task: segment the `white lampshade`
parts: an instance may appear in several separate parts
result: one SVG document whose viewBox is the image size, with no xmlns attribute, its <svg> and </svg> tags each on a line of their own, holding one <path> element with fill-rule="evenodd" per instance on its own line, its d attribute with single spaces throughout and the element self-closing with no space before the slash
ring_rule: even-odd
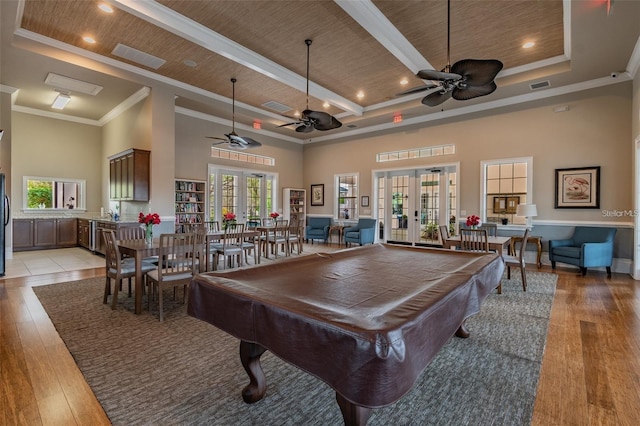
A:
<svg viewBox="0 0 640 426">
<path fill-rule="evenodd" d="M 527 217 L 533 217 L 537 216 L 537 208 L 535 204 L 519 204 L 517 207 L 516 212 L 516 216 Z"/>
</svg>

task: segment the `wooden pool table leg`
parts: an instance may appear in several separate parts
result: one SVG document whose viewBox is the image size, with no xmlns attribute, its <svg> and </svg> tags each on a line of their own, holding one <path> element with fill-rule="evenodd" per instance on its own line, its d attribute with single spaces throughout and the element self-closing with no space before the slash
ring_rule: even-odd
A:
<svg viewBox="0 0 640 426">
<path fill-rule="evenodd" d="M 455 336 L 461 338 L 468 338 L 470 334 L 466 328 L 463 322 L 459 327 L 457 331 L 455 332 Z"/>
<path fill-rule="evenodd" d="M 346 426 L 365 426 L 371 414 L 371 409 L 366 407 L 358 406 L 347 400 L 343 396 L 336 392 L 336 399 L 341 410 L 343 417 Z"/>
<path fill-rule="evenodd" d="M 241 362 L 250 379 L 250 383 L 242 390 L 242 394 L 243 400 L 247 403 L 254 403 L 262 399 L 266 392 L 266 379 L 260 363 L 260 357 L 267 349 L 258 344 L 241 341 L 240 346 L 240 354 Z"/>
</svg>

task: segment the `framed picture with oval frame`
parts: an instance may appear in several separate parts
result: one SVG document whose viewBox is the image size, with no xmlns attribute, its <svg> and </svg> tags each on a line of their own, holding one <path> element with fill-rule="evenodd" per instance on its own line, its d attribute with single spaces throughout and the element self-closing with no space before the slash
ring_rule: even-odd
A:
<svg viewBox="0 0 640 426">
<path fill-rule="evenodd" d="M 587 208 L 598 209 L 600 205 L 600 166 L 560 169 L 555 169 L 555 208 Z"/>
</svg>

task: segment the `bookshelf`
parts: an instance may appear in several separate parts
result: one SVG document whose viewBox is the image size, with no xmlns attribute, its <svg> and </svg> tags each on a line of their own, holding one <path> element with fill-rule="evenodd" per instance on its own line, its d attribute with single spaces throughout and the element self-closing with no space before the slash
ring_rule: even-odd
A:
<svg viewBox="0 0 640 426">
<path fill-rule="evenodd" d="M 175 179 L 175 228 L 176 232 L 184 232 L 184 224 L 204 223 L 205 219 L 206 182 L 202 181 L 182 179 Z"/>
<path fill-rule="evenodd" d="M 288 188 L 283 188 L 283 218 L 289 220 L 290 222 L 295 221 L 301 221 L 306 224 L 306 189 Z"/>
</svg>

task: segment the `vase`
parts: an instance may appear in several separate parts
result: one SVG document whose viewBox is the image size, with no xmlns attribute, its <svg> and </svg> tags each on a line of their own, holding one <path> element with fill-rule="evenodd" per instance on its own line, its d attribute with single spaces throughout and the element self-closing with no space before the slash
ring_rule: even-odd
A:
<svg viewBox="0 0 640 426">
<path fill-rule="evenodd" d="M 153 236 L 153 225 L 151 224 L 147 224 L 145 230 L 145 241 L 147 245 L 151 245 L 152 244 Z"/>
<path fill-rule="evenodd" d="M 231 225 L 235 225 L 236 223 L 236 221 L 235 220 L 231 220 L 227 221 L 223 220 L 222 227 L 223 230 L 227 230 L 228 226 Z"/>
<path fill-rule="evenodd" d="M 478 229 L 478 226 L 477 225 L 473 225 L 472 224 L 471 229 L 476 230 Z"/>
</svg>

